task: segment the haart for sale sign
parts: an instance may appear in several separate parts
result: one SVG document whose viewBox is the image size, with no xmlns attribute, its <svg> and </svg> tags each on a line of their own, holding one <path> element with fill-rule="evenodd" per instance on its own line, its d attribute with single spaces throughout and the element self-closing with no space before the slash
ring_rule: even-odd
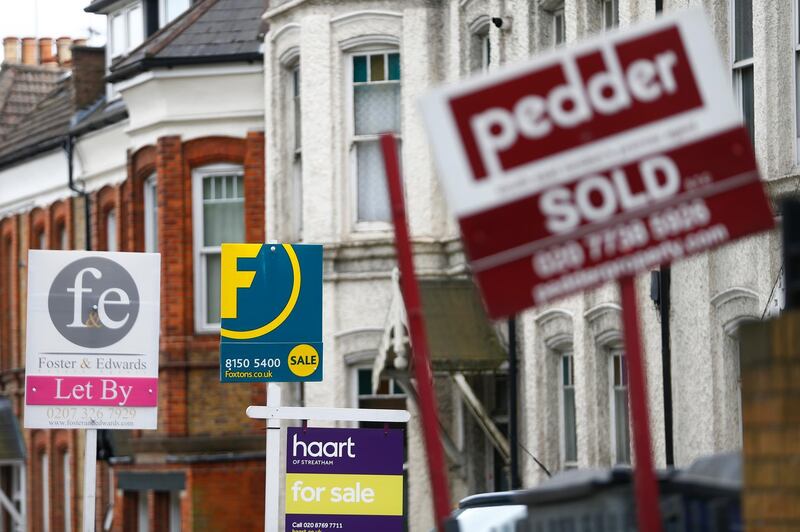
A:
<svg viewBox="0 0 800 532">
<path fill-rule="evenodd" d="M 404 446 L 404 431 L 397 429 L 346 429 L 305 427 L 287 429 L 287 440 L 285 497 L 286 501 L 285 528 L 286 532 L 307 532 L 326 529 L 354 532 L 365 531 L 398 532 L 404 529 L 403 516 L 404 483 L 403 478 Z"/>
<path fill-rule="evenodd" d="M 160 254 L 30 250 L 29 254 L 24 427 L 33 428 L 156 429 L 157 420 L 159 342 Z"/>
<path fill-rule="evenodd" d="M 701 10 L 689 10 L 636 27 L 613 33 L 465 82 L 433 91 L 421 103 L 449 206 L 458 217 L 467 254 L 491 316 L 496 318 L 708 249 L 728 241 L 773 227 L 773 219 L 763 190 L 749 138 L 735 105 L 728 75 L 720 61 L 719 50 Z"/>
</svg>

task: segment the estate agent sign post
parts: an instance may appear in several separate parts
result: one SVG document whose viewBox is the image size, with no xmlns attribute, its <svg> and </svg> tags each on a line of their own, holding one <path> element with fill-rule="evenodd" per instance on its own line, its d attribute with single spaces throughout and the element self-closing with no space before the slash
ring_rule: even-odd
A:
<svg viewBox="0 0 800 532">
<path fill-rule="evenodd" d="M 421 105 L 448 204 L 458 219 L 470 265 L 491 317 L 495 319 L 615 280 L 620 282 L 634 434 L 636 494 L 640 530 L 661 530 L 657 486 L 654 479 L 633 275 L 772 227 L 773 218 L 765 196 L 747 131 L 742 126 L 727 72 L 719 60 L 719 51 L 702 9 L 684 11 L 544 54 L 532 60 L 430 92 Z"/>
<path fill-rule="evenodd" d="M 160 289 L 160 254 L 30 250 L 29 254 L 24 427 L 28 428 L 51 429 L 85 429 L 83 530 L 89 532 L 95 528 L 96 429 L 157 429 Z"/>
<path fill-rule="evenodd" d="M 265 532 L 278 532 L 280 525 L 280 442 L 281 420 L 406 423 L 410 416 L 406 410 L 282 407 L 280 382 L 322 381 L 323 377 L 322 352 L 322 245 L 270 244 L 221 244 L 221 306 L 220 381 L 225 382 L 267 382 L 267 406 L 250 406 L 246 412 L 249 417 L 267 419 L 265 501 Z M 369 530 L 378 522 L 385 532 L 402 529 L 402 479 L 403 439 L 401 431 L 387 429 L 378 435 L 374 431 L 310 428 L 289 429 L 289 441 L 297 443 L 287 449 L 287 505 L 286 530 L 309 531 L 335 527 L 343 532 Z"/>
</svg>

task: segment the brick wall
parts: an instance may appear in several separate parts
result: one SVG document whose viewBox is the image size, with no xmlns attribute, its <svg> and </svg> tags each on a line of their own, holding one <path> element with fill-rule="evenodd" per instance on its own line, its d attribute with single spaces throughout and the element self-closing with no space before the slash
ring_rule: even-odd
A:
<svg viewBox="0 0 800 532">
<path fill-rule="evenodd" d="M 743 510 L 747 531 L 767 530 L 800 530 L 800 395 L 796 386 L 800 379 L 800 313 L 788 313 L 775 320 L 743 325 L 741 332 L 741 347 L 744 472 Z"/>
</svg>

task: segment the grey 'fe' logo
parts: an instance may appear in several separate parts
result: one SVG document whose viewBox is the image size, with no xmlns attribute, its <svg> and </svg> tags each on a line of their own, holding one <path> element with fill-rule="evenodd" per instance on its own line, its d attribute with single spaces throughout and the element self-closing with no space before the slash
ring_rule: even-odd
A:
<svg viewBox="0 0 800 532">
<path fill-rule="evenodd" d="M 139 294 L 135 283 L 129 272 L 117 263 L 109 259 L 98 257 L 87 257 L 72 262 L 57 274 L 50 288 L 48 303 L 50 317 L 57 330 L 68 340 L 78 345 L 89 348 L 100 348 L 108 346 L 120 340 L 130 331 L 136 320 L 139 309 Z"/>
</svg>

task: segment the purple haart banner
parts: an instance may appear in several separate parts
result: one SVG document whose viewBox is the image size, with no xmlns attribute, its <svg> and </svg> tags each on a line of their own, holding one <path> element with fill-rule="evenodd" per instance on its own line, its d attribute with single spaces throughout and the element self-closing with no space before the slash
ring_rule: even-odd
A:
<svg viewBox="0 0 800 532">
<path fill-rule="evenodd" d="M 320 532 L 328 528 L 344 532 L 399 532 L 403 530 L 404 481 L 403 476 L 404 448 L 404 431 L 396 429 L 359 429 L 289 428 L 287 435 L 286 515 L 285 527 L 287 532 Z"/>
</svg>

